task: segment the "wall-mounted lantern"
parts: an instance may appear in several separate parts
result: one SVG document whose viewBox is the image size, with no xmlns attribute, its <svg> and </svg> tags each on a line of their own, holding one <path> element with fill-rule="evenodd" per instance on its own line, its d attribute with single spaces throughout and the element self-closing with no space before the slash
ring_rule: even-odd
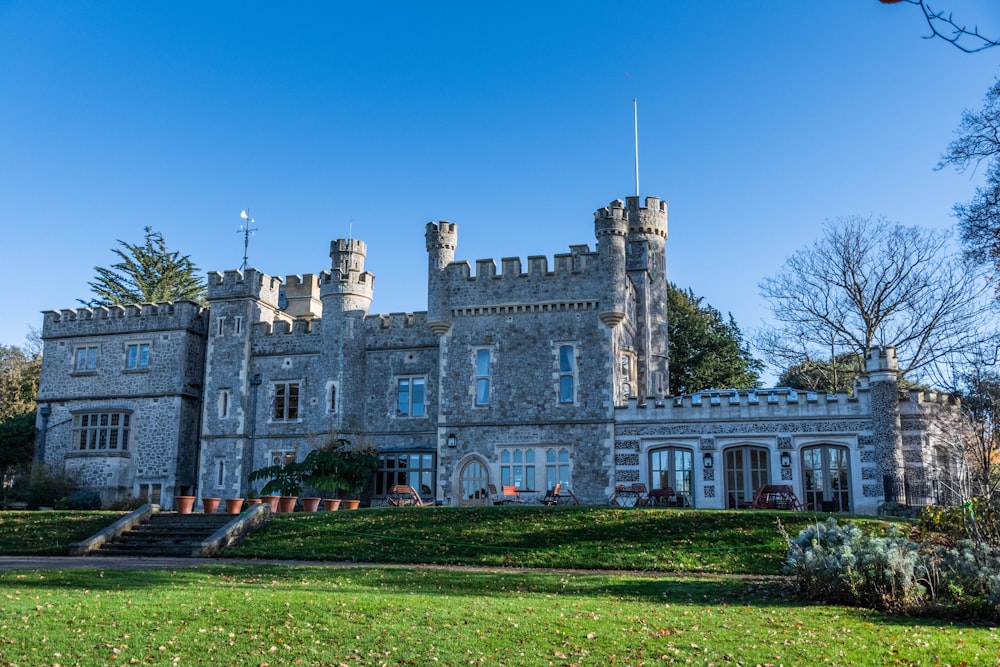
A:
<svg viewBox="0 0 1000 667">
<path fill-rule="evenodd" d="M 706 452 L 703 456 L 703 468 L 713 468 L 714 464 L 714 455 L 710 452 Z"/>
<path fill-rule="evenodd" d="M 791 456 L 789 452 L 785 451 L 780 454 L 780 463 L 782 468 L 791 468 Z"/>
<path fill-rule="evenodd" d="M 453 434 L 448 434 L 446 438 L 446 446 L 449 448 L 455 448 L 457 445 L 457 437 Z"/>
</svg>

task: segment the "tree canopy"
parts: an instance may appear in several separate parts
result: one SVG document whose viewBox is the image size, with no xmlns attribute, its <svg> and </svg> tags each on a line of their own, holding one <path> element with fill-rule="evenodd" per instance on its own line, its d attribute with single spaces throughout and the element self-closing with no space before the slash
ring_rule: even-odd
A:
<svg viewBox="0 0 1000 667">
<path fill-rule="evenodd" d="M 140 303 L 152 303 L 181 300 L 204 301 L 205 287 L 196 267 L 187 255 L 182 256 L 176 251 L 168 250 L 162 234 L 146 226 L 144 244 L 131 244 L 118 239 L 119 247 L 111 250 L 122 260 L 110 267 L 94 267 L 97 274 L 93 282 L 88 283 L 96 296 L 85 303 L 92 306 Z"/>
<path fill-rule="evenodd" d="M 899 225 L 874 217 L 848 217 L 825 222 L 823 235 L 810 246 L 793 253 L 776 275 L 760 282 L 761 292 L 773 312 L 776 324 L 761 331 L 755 342 L 775 368 L 782 369 L 814 359 L 839 359 L 844 354 L 862 356 L 873 346 L 895 346 L 901 372 L 913 379 L 930 376 L 937 381 L 940 369 L 955 362 L 958 357 L 992 335 L 987 306 L 989 288 L 950 250 L 948 232 Z"/>
<path fill-rule="evenodd" d="M 670 372 L 669 387 L 671 396 L 714 388 L 753 388 L 760 385 L 759 376 L 763 364 L 752 356 L 735 321 L 731 315 L 726 320 L 716 308 L 703 303 L 703 298 L 695 296 L 691 289 L 683 290 L 668 282 L 667 298 Z"/>
<path fill-rule="evenodd" d="M 21 464 L 30 462 L 33 454 L 35 431 L 35 399 L 37 395 L 41 366 L 41 357 L 37 354 L 27 354 L 19 347 L 0 345 L 0 479 L 8 479 L 12 469 Z"/>
<path fill-rule="evenodd" d="M 850 392 L 855 378 L 864 370 L 864 358 L 853 352 L 847 352 L 836 356 L 832 361 L 819 359 L 805 359 L 782 372 L 778 381 L 779 386 L 788 387 L 804 391 L 832 394 L 839 392 Z"/>
</svg>

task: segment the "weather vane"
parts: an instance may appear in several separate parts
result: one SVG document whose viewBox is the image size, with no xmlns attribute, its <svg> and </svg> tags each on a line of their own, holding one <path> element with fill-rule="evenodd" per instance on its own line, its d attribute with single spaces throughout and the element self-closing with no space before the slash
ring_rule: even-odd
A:
<svg viewBox="0 0 1000 667">
<path fill-rule="evenodd" d="M 258 229 L 252 226 L 256 222 L 250 215 L 248 208 L 241 211 L 240 217 L 245 221 L 238 229 L 238 233 L 242 233 L 244 237 L 244 249 L 243 262 L 240 270 L 245 271 L 248 265 L 248 251 L 249 239 Z"/>
</svg>

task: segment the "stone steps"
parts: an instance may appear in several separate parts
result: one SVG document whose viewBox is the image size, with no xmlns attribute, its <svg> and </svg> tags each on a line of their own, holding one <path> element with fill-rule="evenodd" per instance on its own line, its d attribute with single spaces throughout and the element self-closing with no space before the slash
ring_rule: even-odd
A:
<svg viewBox="0 0 1000 667">
<path fill-rule="evenodd" d="M 171 512 L 153 513 L 150 518 L 104 543 L 90 554 L 101 556 L 164 556 L 193 557 L 202 542 L 228 524 L 239 519 L 239 515 L 219 514 L 215 515 L 193 514 L 183 515 Z"/>
</svg>

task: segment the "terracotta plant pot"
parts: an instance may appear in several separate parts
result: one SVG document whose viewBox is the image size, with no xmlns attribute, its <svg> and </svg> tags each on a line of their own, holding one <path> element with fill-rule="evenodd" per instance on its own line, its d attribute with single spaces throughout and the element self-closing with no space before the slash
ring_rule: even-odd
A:
<svg viewBox="0 0 1000 667">
<path fill-rule="evenodd" d="M 334 511 L 338 510 L 342 500 L 335 498 L 327 498 L 323 499 L 323 503 L 325 510 L 330 511 Z"/>
<path fill-rule="evenodd" d="M 253 498 L 248 500 L 248 501 L 251 506 L 253 505 L 262 504 L 263 501 L 259 498 Z"/>
<path fill-rule="evenodd" d="M 277 512 L 278 508 L 279 496 L 275 495 L 266 495 L 261 497 L 261 501 L 264 503 L 269 505 L 270 510 L 272 513 Z"/>
<path fill-rule="evenodd" d="M 307 497 L 302 499 L 303 509 L 304 512 L 313 512 L 317 511 L 321 498 L 315 497 Z"/>
<path fill-rule="evenodd" d="M 355 510 L 359 508 L 360 504 L 360 500 L 356 499 L 352 499 L 348 500 L 341 500 L 341 508 L 348 510 Z"/>
<path fill-rule="evenodd" d="M 242 510 L 244 498 L 227 498 L 225 502 L 226 504 L 226 512 L 229 514 L 239 514 Z"/>
<path fill-rule="evenodd" d="M 295 505 L 298 498 L 297 496 L 280 496 L 278 503 L 278 507 L 277 511 L 280 513 L 290 513 L 294 511 Z"/>
<path fill-rule="evenodd" d="M 221 502 L 221 498 L 215 497 L 211 497 L 207 498 L 202 498 L 203 509 L 205 514 L 215 514 L 218 510 L 219 506 Z"/>
<path fill-rule="evenodd" d="M 195 496 L 174 496 L 174 507 L 179 514 L 192 514 L 194 504 L 196 499 Z"/>
</svg>

